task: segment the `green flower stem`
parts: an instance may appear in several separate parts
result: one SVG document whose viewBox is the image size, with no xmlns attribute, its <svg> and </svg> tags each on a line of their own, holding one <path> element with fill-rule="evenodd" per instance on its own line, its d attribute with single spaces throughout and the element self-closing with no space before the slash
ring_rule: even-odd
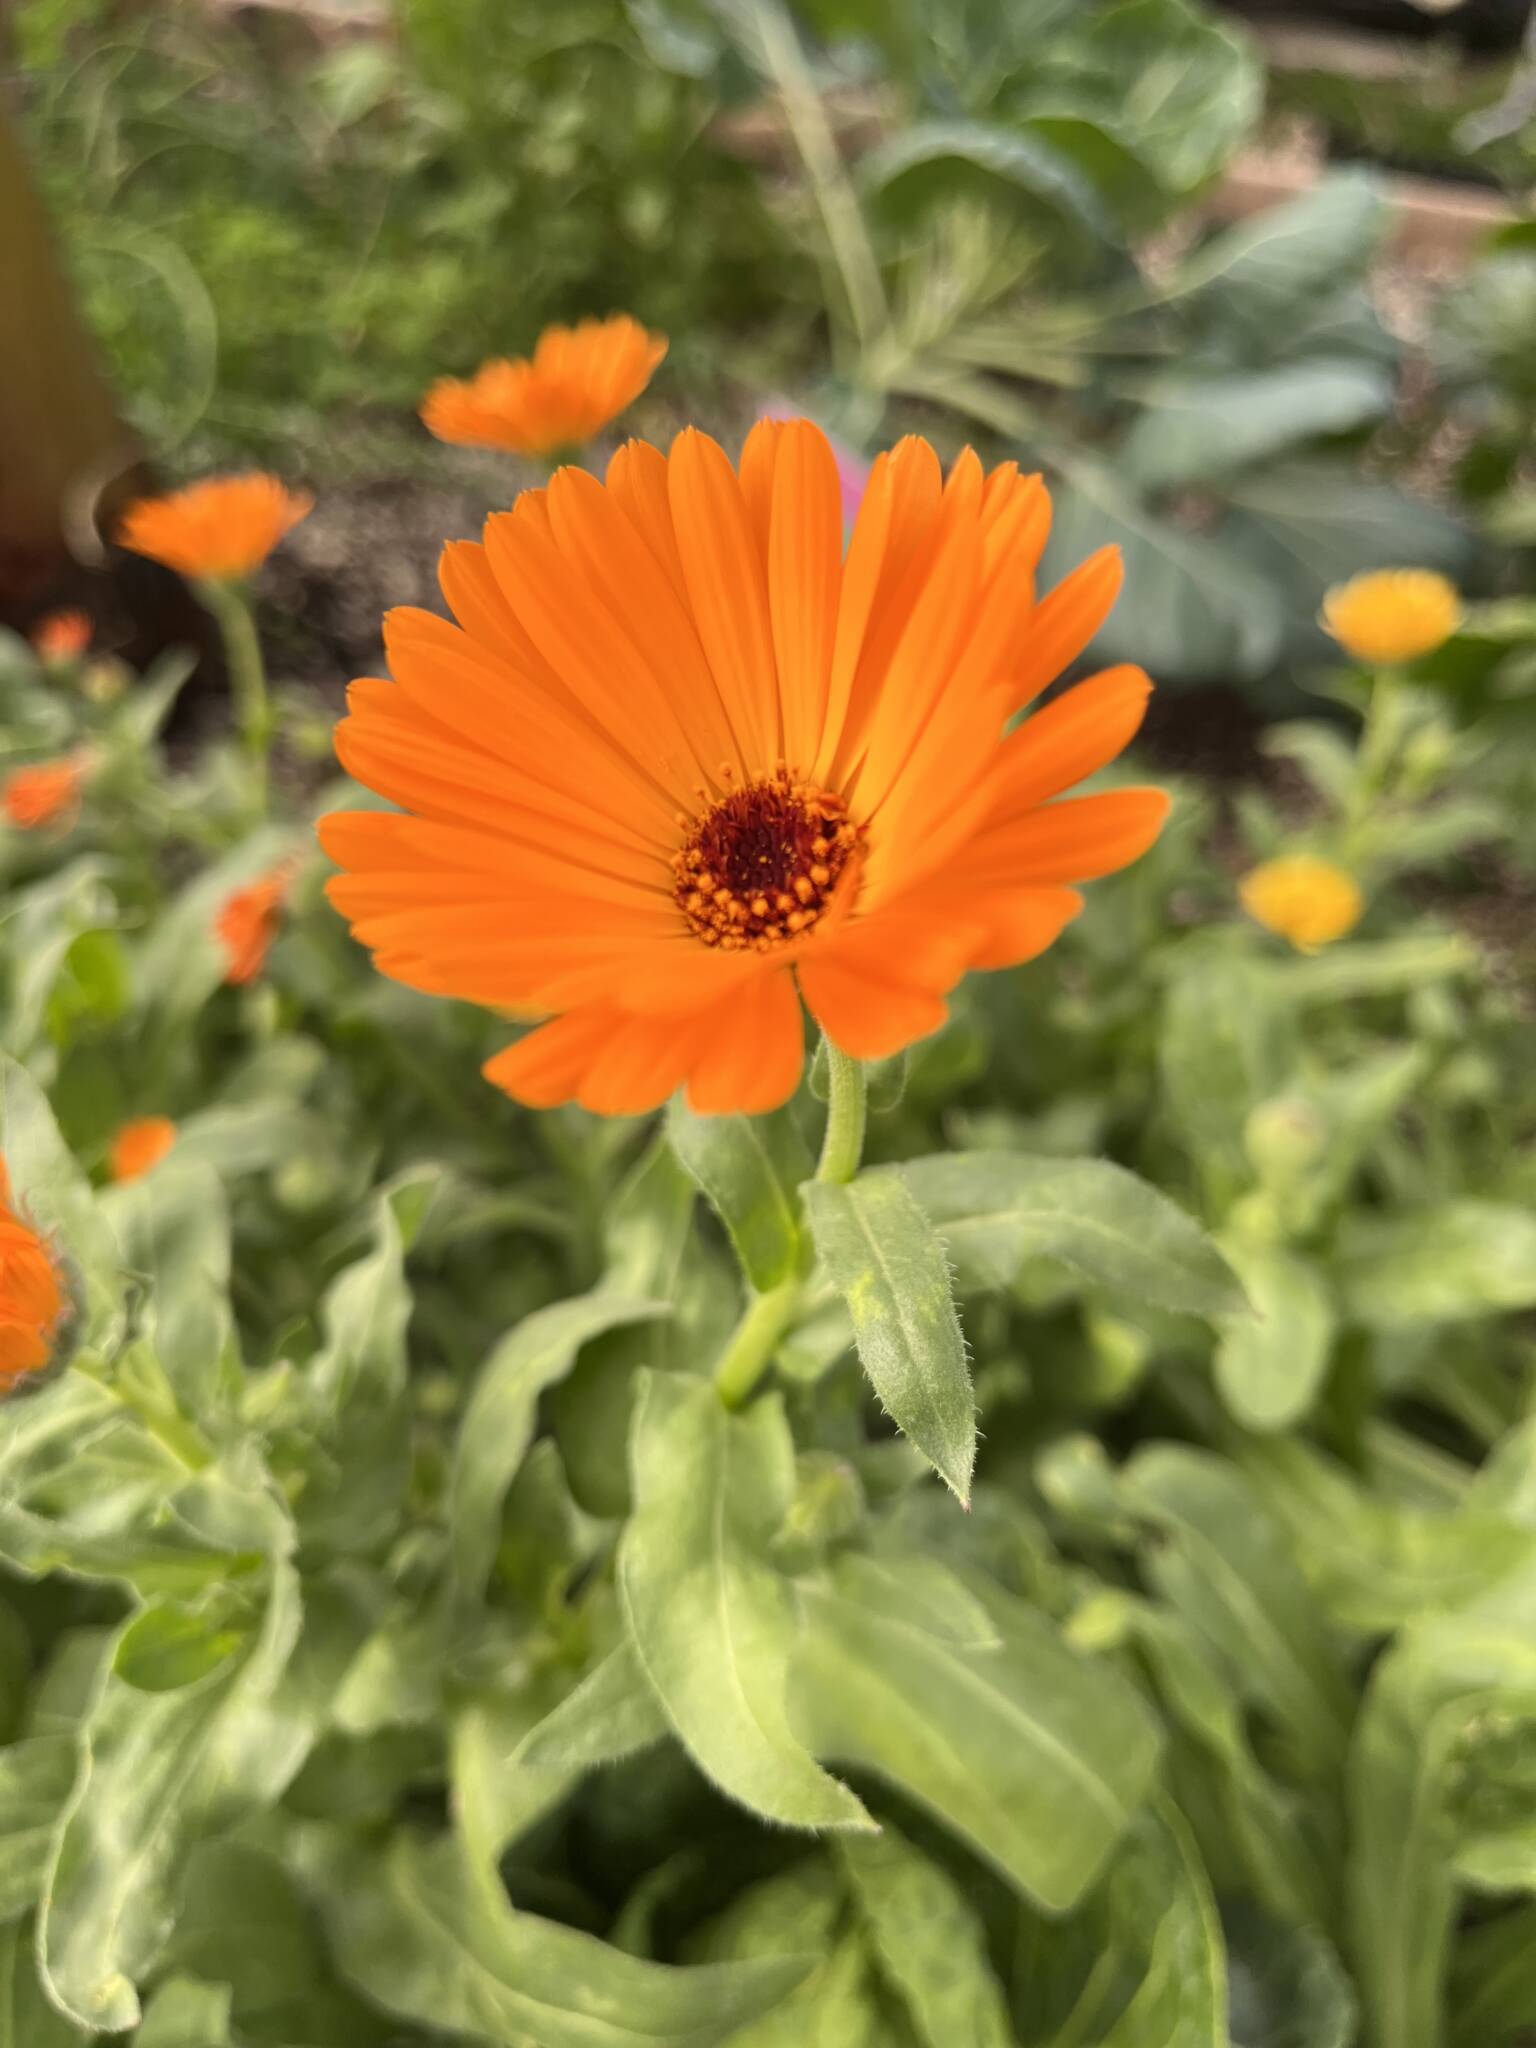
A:
<svg viewBox="0 0 1536 2048">
<path fill-rule="evenodd" d="M 826 1060 L 829 1090 L 827 1119 L 816 1179 L 844 1185 L 856 1176 L 862 1156 L 867 1118 L 867 1083 L 863 1064 L 840 1050 L 824 1034 L 822 1045 Z"/>
<path fill-rule="evenodd" d="M 714 1371 L 714 1379 L 725 1407 L 736 1410 L 745 1404 L 767 1370 L 777 1346 L 794 1319 L 803 1298 L 811 1256 L 807 1240 L 798 1269 L 772 1290 L 752 1296 Z M 861 1161 L 867 1117 L 867 1085 L 863 1064 L 842 1052 L 824 1035 L 823 1043 L 829 1083 L 828 1113 L 816 1179 L 841 1183 L 854 1179 Z"/>
<path fill-rule="evenodd" d="M 804 1277 L 797 1272 L 771 1290 L 752 1298 L 716 1366 L 714 1376 L 721 1400 L 729 1410 L 743 1406 L 767 1370 L 773 1354 L 798 1309 L 804 1287 Z"/>
<path fill-rule="evenodd" d="M 248 598 L 238 582 L 208 579 L 197 585 L 201 598 L 218 623 L 224 645 L 238 728 L 252 765 L 258 809 L 266 810 L 268 759 L 273 730 L 272 710 L 261 648 Z"/>
<path fill-rule="evenodd" d="M 1401 741 L 1405 706 L 1399 670 L 1384 667 L 1373 675 L 1358 748 L 1355 778 L 1346 810 L 1346 844 L 1351 847 L 1379 801 L 1386 792 L 1392 763 Z"/>
</svg>

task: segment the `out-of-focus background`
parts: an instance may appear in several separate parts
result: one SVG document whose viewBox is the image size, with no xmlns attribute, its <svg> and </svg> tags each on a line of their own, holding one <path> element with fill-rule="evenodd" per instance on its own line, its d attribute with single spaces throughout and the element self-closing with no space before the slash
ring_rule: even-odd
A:
<svg viewBox="0 0 1536 2048">
<path fill-rule="evenodd" d="M 1284 708 L 1290 669 L 1324 652 L 1313 620 L 1324 584 L 1388 560 L 1440 567 L 1478 591 L 1516 588 L 1536 527 L 1528 474 L 1536 376 L 1536 45 L 1525 0 L 1244 0 L 441 0 L 12 0 L 0 31 L 6 104 L 122 424 L 99 418 L 78 449 L 59 530 L 77 544 L 138 447 L 166 478 L 255 461 L 323 490 L 276 576 L 279 662 L 323 682 L 370 664 L 385 604 L 430 600 L 437 544 L 469 531 L 520 479 L 514 464 L 433 443 L 414 415 L 430 380 L 530 346 L 545 322 L 624 308 L 672 337 L 666 368 L 625 427 L 660 437 L 686 416 L 736 439 L 762 403 L 786 393 L 861 450 L 912 428 L 1045 466 L 1058 487 L 1056 561 L 1109 537 L 1126 547 L 1130 578 L 1104 651 L 1142 659 L 1159 680 Z M 3 601 L 11 624 L 73 592 L 64 561 L 40 560 L 14 533 Z M 10 375 L 9 439 L 52 430 Z M 53 400 L 76 429 L 92 405 L 56 378 Z"/>
</svg>

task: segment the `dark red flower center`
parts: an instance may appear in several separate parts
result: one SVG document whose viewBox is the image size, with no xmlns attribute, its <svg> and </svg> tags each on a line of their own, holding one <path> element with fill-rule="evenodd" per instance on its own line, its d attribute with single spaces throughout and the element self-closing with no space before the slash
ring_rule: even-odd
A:
<svg viewBox="0 0 1536 2048">
<path fill-rule="evenodd" d="M 706 944 L 731 952 L 750 946 L 762 952 L 807 932 L 822 916 L 861 834 L 838 795 L 794 781 L 784 773 L 730 792 L 694 822 L 685 846 L 673 859 L 676 899 L 693 932 Z"/>
</svg>

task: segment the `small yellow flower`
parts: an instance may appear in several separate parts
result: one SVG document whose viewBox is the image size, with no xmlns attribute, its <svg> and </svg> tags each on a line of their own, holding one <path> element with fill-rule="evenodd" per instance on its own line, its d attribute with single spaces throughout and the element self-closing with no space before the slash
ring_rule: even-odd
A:
<svg viewBox="0 0 1536 2048">
<path fill-rule="evenodd" d="M 1259 923 L 1289 940 L 1301 952 L 1312 953 L 1347 934 L 1359 922 L 1365 902 L 1356 880 L 1341 868 L 1310 855 L 1290 855 L 1263 862 L 1241 879 L 1240 896 L 1245 910 Z"/>
<path fill-rule="evenodd" d="M 1418 569 L 1388 569 L 1360 575 L 1326 592 L 1319 623 L 1358 663 L 1372 667 L 1410 662 L 1436 650 L 1458 629 L 1463 617 L 1462 599 L 1454 585 L 1439 573 Z"/>
</svg>

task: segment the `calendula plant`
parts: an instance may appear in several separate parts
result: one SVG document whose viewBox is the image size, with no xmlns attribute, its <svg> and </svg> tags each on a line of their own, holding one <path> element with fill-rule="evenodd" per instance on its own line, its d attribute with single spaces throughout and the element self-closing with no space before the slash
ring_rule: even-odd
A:
<svg viewBox="0 0 1536 2048">
<path fill-rule="evenodd" d="M 1274 808 L 1243 807 L 1254 858 L 1324 860 L 1357 890 L 1349 932 L 1306 879 L 1248 910 L 1202 791 L 1137 787 L 1113 765 L 1140 723 L 1148 679 L 1124 666 L 1039 698 L 1096 634 L 1118 583 L 1109 552 L 1036 595 L 1048 506 L 1040 480 L 908 441 L 876 461 L 848 537 L 836 457 L 816 428 L 793 418 L 757 427 L 737 464 L 702 434 L 622 449 L 602 481 L 567 467 L 442 562 L 453 617 L 394 615 L 388 679 L 356 683 L 336 747 L 350 774 L 308 816 L 229 825 L 220 844 L 154 837 L 181 781 L 144 749 L 142 809 L 87 781 L 77 814 L 4 836 L 38 893 L 0 927 L 0 1157 L 0 1712 L 0 2022 L 42 2048 L 113 2036 L 147 2048 L 888 2044 L 1041 2048 L 1518 2048 L 1531 2015 L 1532 1415 L 1536 1241 L 1521 1000 L 1473 940 Z M 11 701 L 68 757 L 99 713 L 21 657 Z M 89 897 L 47 896 L 76 839 L 106 848 Z M 1406 798 L 1396 745 L 1356 809 L 1373 830 Z"/>
</svg>

